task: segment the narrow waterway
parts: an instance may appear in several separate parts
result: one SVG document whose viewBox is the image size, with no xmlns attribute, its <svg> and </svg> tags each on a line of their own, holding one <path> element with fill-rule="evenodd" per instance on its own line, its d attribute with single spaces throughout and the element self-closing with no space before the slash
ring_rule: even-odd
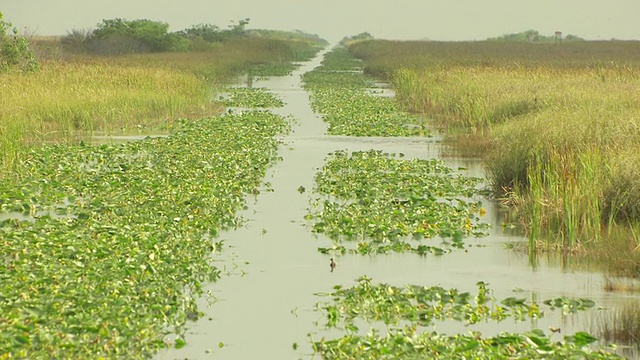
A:
<svg viewBox="0 0 640 360">
<path fill-rule="evenodd" d="M 211 296 L 200 301 L 205 316 L 191 324 L 186 334 L 187 345 L 179 350 L 172 349 L 158 354 L 158 359 L 312 359 L 310 339 L 340 337 L 341 332 L 323 329 L 324 320 L 321 313 L 314 310 L 314 305 L 322 299 L 313 294 L 330 292 L 334 285 L 354 286 L 357 278 L 365 274 L 375 281 L 399 286 L 414 284 L 452 288 L 474 292 L 478 281 L 487 282 L 497 298 L 515 296 L 538 300 L 559 297 L 588 297 L 604 308 L 620 306 L 633 297 L 603 292 L 603 276 L 587 271 L 577 270 L 561 261 L 541 258 L 534 267 L 525 253 L 505 249 L 505 244 L 524 241 L 522 236 L 502 227 L 502 217 L 495 204 L 487 201 L 485 220 L 494 226 L 489 237 L 467 240 L 468 248 L 441 256 L 420 256 L 413 254 L 394 254 L 370 256 L 346 255 L 336 257 L 337 267 L 332 273 L 329 266 L 330 256 L 317 252 L 317 247 L 330 245 L 330 240 L 312 234 L 304 219 L 313 195 L 314 175 L 322 167 L 327 154 L 339 149 L 352 151 L 373 149 L 404 153 L 406 157 L 430 158 L 439 156 L 441 143 L 435 138 L 360 138 L 325 135 L 326 126 L 310 108 L 308 94 L 301 88 L 300 75 L 319 66 L 321 55 L 289 76 L 273 78 L 256 82 L 254 86 L 267 87 L 285 102 L 286 106 L 273 112 L 295 117 L 294 132 L 284 138 L 280 151 L 282 160 L 272 168 L 265 179 L 270 185 L 256 197 L 242 215 L 249 220 L 243 228 L 221 235 L 226 245 L 215 264 L 226 273 L 219 281 L 208 286 Z M 580 330 L 590 331 L 595 312 L 564 316 L 557 310 L 536 321 L 516 323 L 512 320 L 473 326 L 487 336 L 503 331 L 525 331 L 534 328 L 560 327 L 564 335 Z M 450 158 L 444 159 L 453 168 L 464 167 L 463 173 L 470 176 L 484 176 L 479 161 Z M 471 329 L 456 321 L 436 324 L 434 330 L 445 333 L 467 332 Z M 298 192 L 302 185 L 306 192 Z"/>
</svg>

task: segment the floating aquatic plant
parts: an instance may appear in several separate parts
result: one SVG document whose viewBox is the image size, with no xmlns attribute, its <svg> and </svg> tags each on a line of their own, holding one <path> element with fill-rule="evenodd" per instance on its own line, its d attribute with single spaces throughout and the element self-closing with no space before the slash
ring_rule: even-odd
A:
<svg viewBox="0 0 640 360">
<path fill-rule="evenodd" d="M 226 97 L 221 97 L 222 103 L 227 107 L 259 108 L 275 108 L 284 106 L 283 102 L 265 88 L 229 88 L 226 93 Z"/>
<path fill-rule="evenodd" d="M 323 114 L 323 120 L 329 124 L 328 131 L 329 135 L 374 136 L 412 136 L 429 134 L 421 119 L 401 111 L 396 105 L 393 99 L 374 96 L 367 91 L 367 87 L 373 87 L 372 80 L 363 75 L 358 62 L 343 48 L 337 48 L 325 55 L 325 59 L 321 66 L 303 75 L 304 87 L 311 93 L 312 107 L 314 111 Z"/>
<path fill-rule="evenodd" d="M 185 122 L 170 136 L 117 145 L 85 146 L 47 146 L 31 150 L 24 166 L 27 174 L 20 185 L 0 183 L 0 209 L 10 217 L 0 223 L 0 334 L 0 357 L 33 358 L 147 358 L 158 348 L 167 346 L 162 339 L 167 332 L 183 333 L 185 322 L 200 315 L 194 299 L 202 293 L 202 283 L 217 279 L 221 272 L 212 265 L 214 251 L 222 247 L 212 239 L 223 229 L 237 227 L 242 221 L 235 214 L 245 206 L 244 196 L 254 193 L 261 183 L 267 167 L 278 159 L 276 135 L 287 132 L 289 127 L 286 119 L 268 112 L 255 111 Z M 25 214 L 19 220 L 16 212 Z"/>
<path fill-rule="evenodd" d="M 433 332 L 418 332 L 415 326 L 393 330 L 384 336 L 373 330 L 365 336 L 351 334 L 335 339 L 315 341 L 313 345 L 315 353 L 325 360 L 342 359 L 360 359 L 364 360 L 395 359 L 475 359 L 483 360 L 510 359 L 620 359 L 621 357 L 604 349 L 592 349 L 588 346 L 596 341 L 596 338 L 585 332 L 578 332 L 559 341 L 546 334 L 542 330 L 536 329 L 522 334 L 512 333 L 502 333 L 492 337 L 484 337 L 475 332 L 450 336 Z"/>
<path fill-rule="evenodd" d="M 601 349 L 589 348 L 598 339 L 585 332 L 578 332 L 559 341 L 552 339 L 553 331 L 548 335 L 541 330 L 535 329 L 521 334 L 513 333 L 501 333 L 492 337 L 483 337 L 480 332 L 472 331 L 466 334 L 446 335 L 435 332 L 423 332 L 418 330 L 441 320 L 452 320 L 472 324 L 487 321 L 502 321 L 510 317 L 520 321 L 542 317 L 545 309 L 551 311 L 561 304 L 576 303 L 575 311 L 588 309 L 594 305 L 592 301 L 585 299 L 578 300 L 561 298 L 545 301 L 541 304 L 513 297 L 496 300 L 485 282 L 477 282 L 477 293 L 462 292 L 456 289 L 411 285 L 400 287 L 380 283 L 375 285 L 369 277 L 359 277 L 357 286 L 349 287 L 335 286 L 333 292 L 321 295 L 332 297 L 331 301 L 317 304 L 317 309 L 326 316 L 328 327 L 343 326 L 347 334 L 341 338 L 313 342 L 314 352 L 320 354 L 323 359 L 449 359 L 456 358 L 491 359 L 501 358 L 518 359 L 563 359 L 568 358 L 615 359 L 620 357 Z M 367 335 L 359 335 L 359 330 L 355 324 L 356 319 L 367 321 L 382 321 L 387 325 L 388 333 L 382 334 L 373 327 Z M 396 328 L 400 322 L 408 325 Z"/>
<path fill-rule="evenodd" d="M 485 282 L 477 282 L 477 293 L 463 292 L 456 289 L 446 289 L 440 286 L 430 286 L 408 285 L 401 287 L 384 284 L 374 284 L 367 276 L 361 276 L 356 286 L 345 288 L 339 285 L 335 286 L 333 292 L 325 295 L 331 297 L 333 301 L 317 304 L 317 308 L 325 314 L 327 319 L 327 326 L 334 327 L 342 324 L 347 328 L 353 328 L 354 319 L 362 319 L 368 321 L 381 321 L 388 325 L 396 325 L 402 320 L 422 326 L 429 326 L 440 320 L 450 320 L 461 321 L 468 325 L 486 321 L 503 321 L 509 317 L 519 321 L 544 317 L 545 310 L 553 311 L 559 308 L 558 304 L 573 304 L 570 308 L 562 308 L 565 315 L 592 308 L 596 304 L 588 299 L 572 299 L 564 298 L 550 299 L 539 303 L 522 298 L 510 297 L 500 300 L 493 297 L 491 290 Z"/>
<path fill-rule="evenodd" d="M 358 242 L 357 248 L 350 250 L 361 254 L 391 251 L 409 251 L 440 254 L 449 251 L 445 248 L 430 247 L 422 243 L 410 243 L 408 237 L 417 240 L 439 236 L 450 240 L 452 246 L 461 247 L 465 236 L 471 235 L 480 236 L 486 235 L 488 224 L 480 222 L 479 215 L 482 211 L 482 203 L 471 198 L 479 193 L 480 179 L 461 176 L 438 160 L 405 159 L 375 150 L 361 152 L 335 151 L 329 158 L 322 170 L 316 176 L 316 191 L 323 195 L 315 201 L 307 219 L 313 220 L 313 232 L 326 234 L 336 242 L 334 249 L 342 253 L 341 242 L 345 240 Z M 324 253 L 331 248 L 321 248 Z"/>
</svg>

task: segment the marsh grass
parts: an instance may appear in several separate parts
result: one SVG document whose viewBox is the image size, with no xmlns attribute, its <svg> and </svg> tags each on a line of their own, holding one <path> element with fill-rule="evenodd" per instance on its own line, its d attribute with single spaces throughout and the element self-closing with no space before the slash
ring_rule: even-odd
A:
<svg viewBox="0 0 640 360">
<path fill-rule="evenodd" d="M 463 128 L 474 134 L 486 135 L 491 127 L 502 122 L 506 119 L 526 114 L 533 111 L 539 107 L 538 96 L 534 90 L 529 90 L 514 81 L 528 82 L 529 74 L 525 71 L 520 72 L 504 69 L 486 70 L 480 67 L 473 68 L 455 67 L 436 70 L 414 70 L 403 68 L 394 73 L 392 80 L 399 102 L 410 111 L 433 114 L 440 126 Z"/>
<path fill-rule="evenodd" d="M 413 112 L 426 113 L 458 139 L 468 138 L 470 143 L 478 143 L 478 137 L 487 139 L 479 152 L 486 160 L 488 174 L 497 195 L 506 197 L 508 203 L 515 206 L 528 229 L 531 241 L 530 249 L 552 248 L 574 251 L 585 246 L 600 245 L 620 226 L 634 228 L 640 219 L 640 177 L 636 171 L 640 163 L 640 104 L 637 100 L 640 89 L 640 73 L 637 69 L 639 48 L 636 42 L 586 42 L 554 45 L 484 42 L 462 43 L 369 41 L 355 43 L 348 50 L 363 61 L 365 73 L 376 74 L 391 80 L 402 108 Z M 627 232 L 625 240 L 635 248 L 637 236 Z"/>
<path fill-rule="evenodd" d="M 511 42 L 478 41 L 468 42 L 408 41 L 377 40 L 361 41 L 349 46 L 349 50 L 355 57 L 364 61 L 365 72 L 378 77 L 391 76 L 397 69 L 404 68 L 424 69 L 457 65 L 467 67 L 480 66 L 488 68 L 505 66 L 534 68 L 544 66 L 560 69 L 570 69 L 585 67 L 605 69 L 614 66 L 624 72 L 640 65 L 638 41 L 591 41 L 557 44 L 542 44 Z"/>
<path fill-rule="evenodd" d="M 7 76 L 4 80 L 5 91 L 1 100 L 3 121 L 10 124 L 16 122 L 31 131 L 28 141 L 37 143 L 46 140 L 48 135 L 58 135 L 63 137 L 76 130 L 85 131 L 100 130 L 111 131 L 138 125 L 147 126 L 160 122 L 166 122 L 179 116 L 196 115 L 194 109 L 200 110 L 197 115 L 203 115 L 207 106 L 212 110 L 213 105 L 208 105 L 211 89 L 192 74 L 172 72 L 168 69 L 133 67 L 115 67 L 107 63 L 95 63 L 87 62 L 75 63 L 53 62 L 44 65 L 40 73 L 17 76 Z"/>
<path fill-rule="evenodd" d="M 621 345 L 626 345 L 633 349 L 629 355 L 636 356 L 638 355 L 640 343 L 640 310 L 637 302 L 633 301 L 624 304 L 622 307 L 601 312 L 599 317 L 596 317 L 591 331 L 599 335 L 601 339 Z"/>
<path fill-rule="evenodd" d="M 640 226 L 636 223 L 632 224 L 625 223 L 614 226 L 610 226 L 606 235 L 607 240 L 594 249 L 594 257 L 596 257 L 601 265 L 606 276 L 606 280 L 605 289 L 612 291 L 629 290 L 633 290 L 633 287 L 629 288 L 624 282 L 619 281 L 618 277 L 636 278 L 640 277 L 640 239 L 638 236 L 640 230 Z"/>
</svg>

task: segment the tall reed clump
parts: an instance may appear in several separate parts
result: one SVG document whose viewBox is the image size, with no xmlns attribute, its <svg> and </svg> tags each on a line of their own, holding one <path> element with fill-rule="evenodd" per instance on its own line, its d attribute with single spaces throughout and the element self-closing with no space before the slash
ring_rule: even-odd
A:
<svg viewBox="0 0 640 360">
<path fill-rule="evenodd" d="M 495 146 L 487 162 L 487 169 L 497 192 L 505 192 L 512 203 L 516 205 L 529 229 L 532 243 L 546 237 L 548 246 L 573 249 L 591 242 L 600 242 L 613 228 L 622 224 L 628 226 L 640 221 L 640 178 L 631 169 L 632 165 L 640 163 L 640 155 L 635 151 L 640 145 L 640 122 L 639 109 L 628 108 L 615 111 L 607 106 L 599 107 L 589 107 L 586 102 L 583 109 L 548 109 L 535 114 L 507 122 L 493 131 Z"/>
<path fill-rule="evenodd" d="M 600 240 L 603 214 L 602 205 L 604 191 L 601 186 L 593 185 L 606 183 L 609 173 L 599 171 L 607 164 L 597 148 L 579 153 L 551 148 L 538 150 L 532 154 L 532 160 L 527 168 L 527 187 L 516 185 L 510 195 L 513 201 L 517 201 L 522 217 L 528 220 L 530 240 L 530 249 L 535 250 L 540 244 L 536 241 L 541 238 L 546 240 L 545 247 L 550 248 L 575 249 L 585 241 L 596 241 Z M 553 241 L 546 235 L 553 234 Z"/>
<path fill-rule="evenodd" d="M 604 340 L 621 346 L 623 355 L 629 358 L 637 358 L 640 354 L 637 345 L 640 341 L 640 310 L 637 302 L 632 299 L 616 307 L 600 312 L 591 325 L 592 329 L 590 331 Z"/>
</svg>

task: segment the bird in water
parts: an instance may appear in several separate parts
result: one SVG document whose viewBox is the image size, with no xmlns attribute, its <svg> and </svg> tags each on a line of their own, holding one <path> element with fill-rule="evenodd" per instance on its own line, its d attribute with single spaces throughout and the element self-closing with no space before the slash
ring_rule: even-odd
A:
<svg viewBox="0 0 640 360">
<path fill-rule="evenodd" d="M 334 261 L 334 260 L 332 257 L 330 260 L 330 267 L 332 273 L 337 265 Z"/>
</svg>

